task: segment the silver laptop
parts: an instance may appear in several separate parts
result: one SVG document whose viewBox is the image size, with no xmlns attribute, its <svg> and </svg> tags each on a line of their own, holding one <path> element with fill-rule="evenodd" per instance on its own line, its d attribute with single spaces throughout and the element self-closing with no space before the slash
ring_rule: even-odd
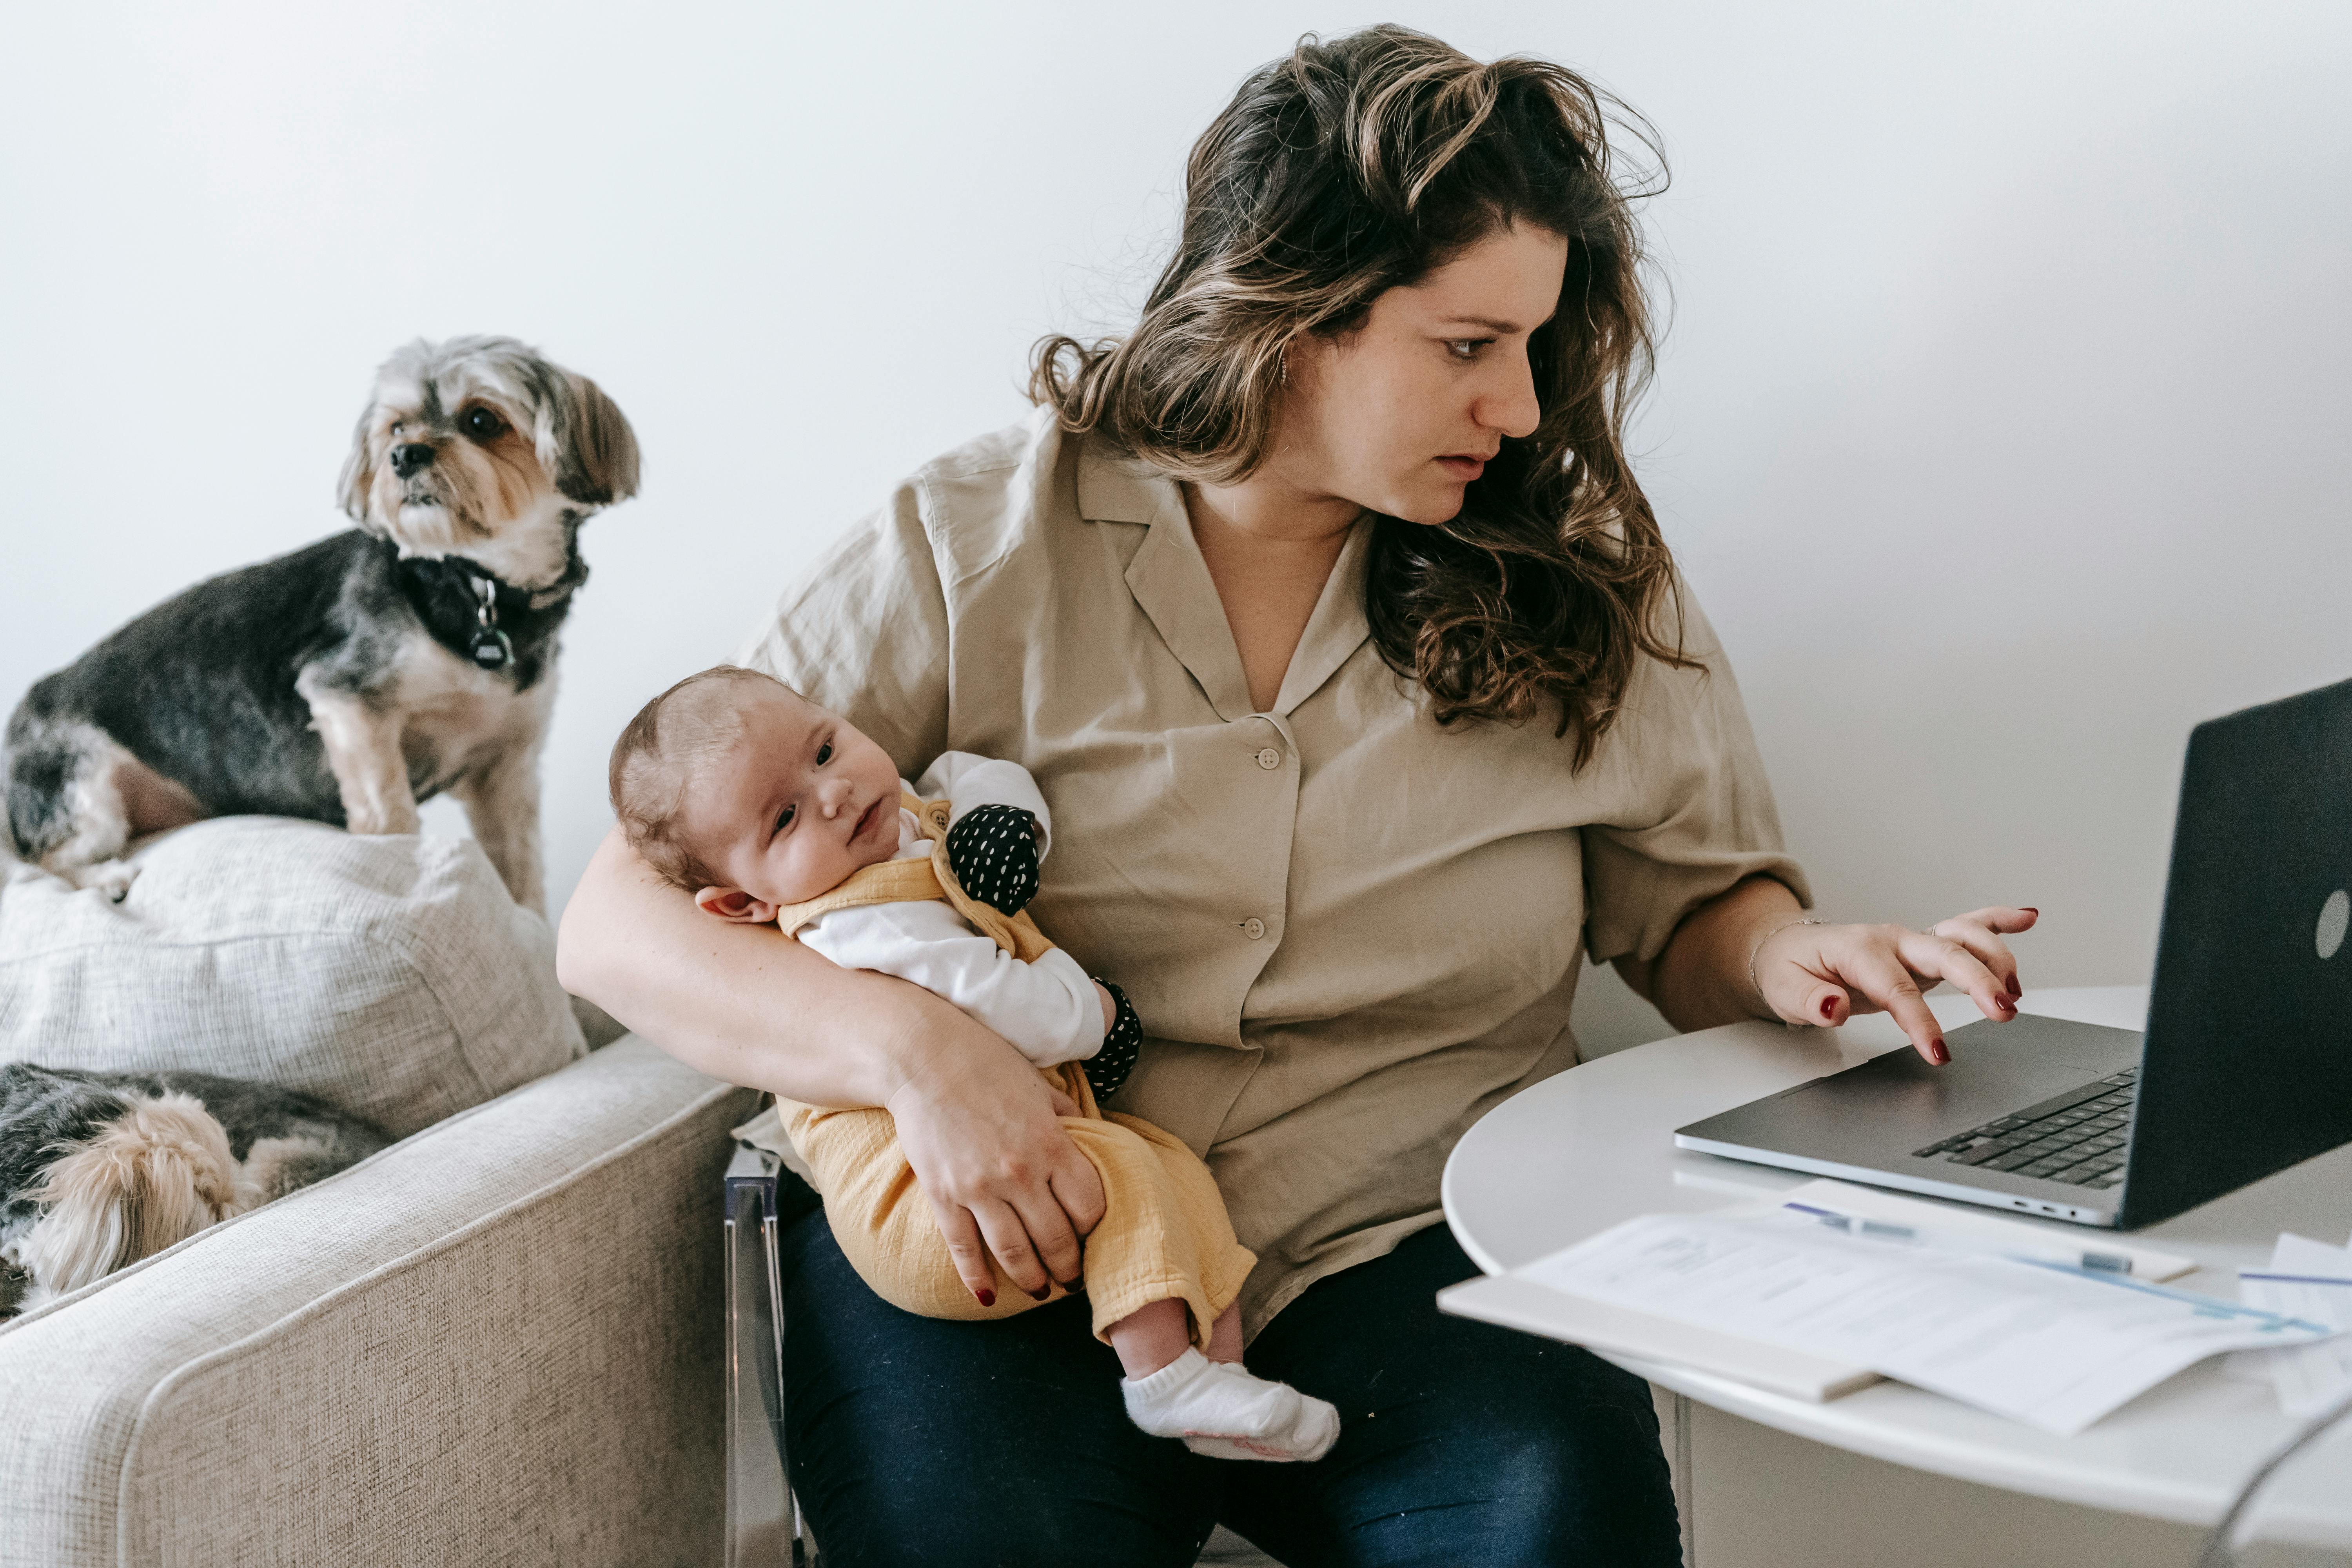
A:
<svg viewBox="0 0 2352 1568">
<path fill-rule="evenodd" d="M 2189 738 L 2146 1032 L 2023 1016 L 2008 1024 L 1980 1022 L 1949 1033 L 1950 1065 L 1935 1068 L 1907 1048 L 1677 1130 L 1677 1146 L 1757 1163 L 2099 1226 L 2130 1228 L 2154 1223 L 2352 1140 L 2352 951 L 2343 951 L 2352 917 L 2352 680 L 2200 724 Z"/>
</svg>

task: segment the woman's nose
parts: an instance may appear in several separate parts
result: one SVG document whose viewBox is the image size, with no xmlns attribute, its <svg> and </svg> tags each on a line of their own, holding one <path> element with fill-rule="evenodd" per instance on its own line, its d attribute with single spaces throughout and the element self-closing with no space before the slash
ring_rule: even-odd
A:
<svg viewBox="0 0 2352 1568">
<path fill-rule="evenodd" d="M 1497 366 L 1498 383 L 1487 390 L 1474 412 L 1479 425 L 1512 438 L 1524 438 L 1533 433 L 1540 419 L 1540 405 L 1528 361 L 1523 355 L 1515 357 L 1506 365 Z"/>
</svg>

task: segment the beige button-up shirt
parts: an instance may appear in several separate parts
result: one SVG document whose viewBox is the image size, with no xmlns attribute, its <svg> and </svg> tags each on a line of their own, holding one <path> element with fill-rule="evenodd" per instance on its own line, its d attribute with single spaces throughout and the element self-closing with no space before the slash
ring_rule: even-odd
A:
<svg viewBox="0 0 2352 1568">
<path fill-rule="evenodd" d="M 1253 710 L 1236 647 L 1174 481 L 1040 416 L 926 465 L 793 588 L 743 656 L 866 731 L 910 777 L 947 749 L 1013 759 L 1031 770 L 1055 815 L 1055 847 L 1031 912 L 1049 936 L 1129 992 L 1150 1037 L 1116 1108 L 1167 1127 L 1205 1157 L 1257 1262 L 1242 1299 L 1250 1334 L 1317 1279 L 1374 1257 L 1439 1217 L 1439 1173 L 1454 1141 L 1495 1103 L 1578 1060 L 1569 1020 L 1582 947 L 1598 959 L 1655 956 L 1689 910 L 1757 871 L 1806 888 L 1781 845 L 1776 812 L 1728 664 L 1686 594 L 1685 647 L 1705 670 L 1642 667 L 1613 729 L 1580 773 L 1550 722 L 1440 726 L 1370 641 L 1362 604 L 1370 522 L 1355 526 L 1268 711 Z"/>
</svg>

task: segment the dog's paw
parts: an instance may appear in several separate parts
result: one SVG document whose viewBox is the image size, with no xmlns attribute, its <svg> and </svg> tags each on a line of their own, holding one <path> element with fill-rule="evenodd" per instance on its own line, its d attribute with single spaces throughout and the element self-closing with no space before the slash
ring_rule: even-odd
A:
<svg viewBox="0 0 2352 1568">
<path fill-rule="evenodd" d="M 347 801 L 346 830 L 353 835 L 369 837 L 415 835 L 421 831 L 421 819 L 417 807 L 412 803 L 378 803 L 353 809 Z"/>
<path fill-rule="evenodd" d="M 139 874 L 139 868 L 128 860 L 114 859 L 61 873 L 69 883 L 79 889 L 100 891 L 111 903 L 122 903 Z"/>
</svg>

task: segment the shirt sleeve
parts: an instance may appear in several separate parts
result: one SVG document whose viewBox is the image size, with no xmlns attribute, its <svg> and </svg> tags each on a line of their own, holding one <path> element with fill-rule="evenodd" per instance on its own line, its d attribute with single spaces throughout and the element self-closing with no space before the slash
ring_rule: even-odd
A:
<svg viewBox="0 0 2352 1568">
<path fill-rule="evenodd" d="M 1683 670 L 1644 658 L 1627 685 L 1616 723 L 1590 764 L 1602 775 L 1593 781 L 1613 805 L 1606 817 L 1582 828 L 1587 949 L 1595 963 L 1623 957 L 1654 960 L 1693 909 L 1756 874 L 1783 881 L 1807 909 L 1813 900 L 1800 864 L 1784 852 L 1780 818 L 1735 677 L 1721 644 L 1685 585 L 1681 590 L 1681 646 L 1698 667 Z M 1674 631 L 1672 601 L 1665 609 L 1669 632 Z"/>
<path fill-rule="evenodd" d="M 918 984 L 956 1005 L 1009 1041 L 1032 1063 L 1042 1068 L 1093 1057 L 1105 1038 L 1101 1005 L 1093 981 L 1067 952 L 1056 947 L 1031 963 L 1019 960 L 971 927 L 946 903 L 929 900 L 856 907 L 826 914 L 797 932 L 801 942 L 844 967 L 878 971 Z"/>
<path fill-rule="evenodd" d="M 945 748 L 948 725 L 949 613 L 937 560 L 922 513 L 920 484 L 909 479 L 879 510 L 849 531 L 780 599 L 773 619 L 745 642 L 736 662 L 773 676 L 818 705 L 841 714 L 890 754 L 902 776 Z"/>
<path fill-rule="evenodd" d="M 952 751 L 940 753 L 916 785 L 916 793 L 927 801 L 945 797 L 950 801 L 950 828 L 973 808 L 988 805 L 1008 805 L 1033 814 L 1039 826 L 1039 860 L 1049 852 L 1051 835 L 1050 812 L 1029 770 L 1015 763 Z"/>
</svg>

